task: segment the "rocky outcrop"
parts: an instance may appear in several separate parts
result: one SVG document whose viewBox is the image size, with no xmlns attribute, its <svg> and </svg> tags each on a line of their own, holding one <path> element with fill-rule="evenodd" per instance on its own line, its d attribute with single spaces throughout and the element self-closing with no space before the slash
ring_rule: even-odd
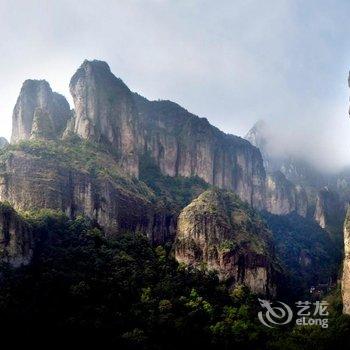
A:
<svg viewBox="0 0 350 350">
<path fill-rule="evenodd" d="M 13 125 L 12 130 L 11 143 L 17 143 L 22 140 L 37 139 L 53 139 L 60 138 L 66 127 L 67 123 L 71 116 L 70 108 L 66 99 L 61 95 L 52 91 L 49 84 L 44 80 L 26 80 L 23 85 L 13 112 Z"/>
<path fill-rule="evenodd" d="M 121 163 L 132 175 L 138 175 L 139 169 L 138 162 L 141 155 L 145 152 L 149 152 L 156 161 L 163 174 L 171 176 L 198 176 L 210 184 L 235 191 L 242 199 L 258 208 L 264 208 L 264 190 L 265 174 L 259 150 L 252 146 L 246 141 L 238 137 L 224 134 L 210 124 L 206 119 L 195 116 L 176 104 L 169 101 L 150 101 L 136 94 L 132 94 L 126 85 L 112 74 L 109 67 L 105 62 L 97 61 L 85 61 L 73 77 L 70 84 L 70 88 L 75 106 L 75 132 L 83 138 L 91 141 L 107 144 L 120 158 Z"/>
<path fill-rule="evenodd" d="M 141 158 L 147 154 L 151 157 L 164 175 L 188 177 L 198 177 L 215 186 L 234 191 L 243 200 L 258 209 L 265 209 L 265 172 L 260 151 L 242 138 L 225 134 L 211 125 L 206 119 L 197 117 L 171 101 L 150 101 L 130 91 L 126 85 L 112 74 L 108 65 L 100 61 L 85 61 L 71 79 L 70 88 L 76 108 L 73 116 L 64 97 L 53 92 L 46 81 L 29 80 L 24 83 L 14 110 L 12 142 L 15 146 L 20 140 L 45 140 L 40 146 L 34 144 L 12 150 L 1 166 L 0 189 L 0 200 L 7 200 L 19 209 L 49 208 L 63 210 L 70 216 L 82 213 L 94 219 L 109 231 L 116 232 L 125 229 L 139 229 L 159 239 L 166 236 L 175 229 L 173 219 L 154 203 L 154 194 L 150 197 L 144 193 L 151 190 L 137 180 Z M 87 158 L 72 160 L 77 154 L 74 144 L 68 142 L 77 135 L 95 146 L 95 154 L 86 154 L 80 149 Z M 118 181 L 100 177 L 102 173 L 109 173 L 111 168 L 116 169 Z M 99 156 L 103 161 L 103 165 L 98 164 L 99 173 L 97 177 L 92 165 Z"/>
<path fill-rule="evenodd" d="M 339 198 L 339 196 L 336 192 L 332 191 L 327 187 L 325 187 L 319 191 L 317 196 L 316 205 L 314 216 L 315 221 L 323 228 L 327 229 L 331 229 L 338 226 L 338 222 L 342 222 L 345 214 L 344 207 Z"/>
<path fill-rule="evenodd" d="M 350 209 L 348 208 L 344 224 L 344 251 L 343 270 L 341 287 L 342 291 L 343 311 L 344 314 L 350 314 Z"/>
<path fill-rule="evenodd" d="M 28 264 L 31 260 L 33 252 L 33 239 L 31 231 L 29 227 L 25 222 L 9 205 L 0 202 L 0 262 L 5 262 L 15 267 Z"/>
<path fill-rule="evenodd" d="M 0 137 L 0 149 L 5 148 L 8 144 L 8 142 L 6 138 L 2 137 Z"/>
<path fill-rule="evenodd" d="M 264 208 L 265 194 L 265 172 L 260 151 L 244 139 L 231 135 L 225 134 L 213 126 L 204 118 L 199 118 L 173 102 L 167 101 L 150 101 L 140 96 L 135 94 L 135 99 L 145 134 L 145 148 L 152 156 L 163 173 L 170 176 L 182 176 L 186 177 L 197 176 L 203 179 L 208 183 L 224 189 L 232 190 L 239 195 L 241 199 L 259 209 Z"/>
<path fill-rule="evenodd" d="M 179 216 L 175 245 L 175 257 L 178 262 L 198 268 L 204 267 L 209 270 L 217 272 L 220 279 L 228 281 L 233 286 L 240 284 L 246 285 L 255 293 L 267 295 L 273 295 L 275 291 L 273 280 L 273 270 L 271 266 L 272 252 L 270 248 L 270 234 L 263 222 L 259 220 L 254 211 L 240 201 L 233 193 L 217 190 L 208 190 L 202 194 L 183 210 Z"/>
<path fill-rule="evenodd" d="M 307 193 L 303 186 L 299 185 L 296 185 L 295 188 L 295 210 L 300 216 L 305 217 L 307 216 L 308 210 L 308 198 Z"/>
<path fill-rule="evenodd" d="M 83 214 L 94 220 L 105 229 L 106 234 L 115 234 L 126 231 L 141 232 L 149 236 L 152 241 L 163 242 L 174 232 L 172 219 L 167 217 L 167 212 L 157 205 L 154 194 L 145 184 L 124 172 L 112 156 L 96 150 L 93 146 L 89 147 L 79 144 L 66 142 L 47 142 L 37 143 L 31 148 L 27 145 L 19 145 L 9 151 L 4 161 L 0 165 L 0 201 L 8 201 L 17 210 L 37 210 L 43 208 L 61 210 L 71 217 Z"/>
<path fill-rule="evenodd" d="M 118 156 L 122 165 L 132 174 L 138 176 L 138 160 L 140 148 L 142 147 L 142 134 L 139 124 L 139 120 L 132 93 L 126 85 L 112 74 L 107 63 L 100 61 L 85 61 L 71 79 L 70 86 L 70 90 L 73 97 L 75 108 L 75 132 L 83 138 L 95 142 L 107 144 Z"/>
<path fill-rule="evenodd" d="M 268 126 L 266 122 L 262 120 L 258 120 L 260 121 L 256 122 L 246 135 L 245 138 L 247 140 L 253 145 L 259 149 L 262 155 L 266 171 L 271 171 L 275 170 L 270 158 L 268 143 L 270 137 L 269 132 Z"/>
<path fill-rule="evenodd" d="M 282 172 L 277 171 L 269 175 L 268 174 L 266 185 L 266 210 L 273 214 L 281 215 L 285 215 L 290 213 L 294 211 L 305 218 L 307 214 L 307 208 L 308 204 L 307 197 L 305 190 L 300 186 L 295 186 L 292 182 L 288 181 Z"/>
</svg>

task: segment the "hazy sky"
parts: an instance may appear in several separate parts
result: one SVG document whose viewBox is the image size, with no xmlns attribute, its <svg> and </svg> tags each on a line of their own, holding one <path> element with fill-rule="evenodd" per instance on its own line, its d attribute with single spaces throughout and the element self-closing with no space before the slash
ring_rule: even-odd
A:
<svg viewBox="0 0 350 350">
<path fill-rule="evenodd" d="M 151 99 L 169 99 L 179 103 L 192 112 L 203 117 L 226 132 L 242 135 L 259 119 L 266 119 L 279 137 L 281 149 L 285 148 L 307 155 L 320 165 L 328 168 L 350 163 L 350 121 L 347 115 L 348 97 L 347 77 L 350 66 L 350 0 L 320 0 L 253 0 L 202 1 L 198 0 L 122 0 L 106 1 L 80 0 L 38 1 L 0 0 L 0 77 L 0 134 L 9 138 L 11 130 L 11 114 L 22 83 L 27 78 L 39 78 L 48 80 L 54 90 L 64 94 L 71 102 L 68 87 L 70 77 L 85 58 L 105 60 L 110 64 L 112 71 L 132 89 Z"/>
</svg>

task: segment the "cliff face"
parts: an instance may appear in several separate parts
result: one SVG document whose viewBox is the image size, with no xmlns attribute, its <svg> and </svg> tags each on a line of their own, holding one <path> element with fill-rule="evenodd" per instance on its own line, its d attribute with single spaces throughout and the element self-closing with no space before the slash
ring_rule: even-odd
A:
<svg viewBox="0 0 350 350">
<path fill-rule="evenodd" d="M 106 144 L 117 153 L 122 165 L 126 168 L 128 172 L 137 176 L 138 174 L 138 164 L 139 150 L 142 145 L 142 133 L 140 129 L 138 115 L 133 98 L 132 94 L 126 85 L 112 74 L 107 63 L 99 61 L 85 61 L 71 79 L 70 86 L 70 90 L 73 97 L 75 108 L 75 124 L 74 128 L 75 132 L 83 138 L 92 141 Z"/>
<path fill-rule="evenodd" d="M 156 206 L 154 193 L 143 183 L 124 172 L 113 157 L 100 151 L 92 146 L 74 142 L 70 143 L 66 140 L 65 142 L 48 142 L 36 143 L 33 147 L 31 143 L 14 146 L 1 157 L 0 168 L 0 201 L 9 201 L 17 210 L 34 210 L 45 208 L 62 210 L 70 217 L 74 217 L 79 214 L 84 214 L 99 223 L 105 230 L 107 234 L 115 234 L 126 230 L 143 232 L 148 235 L 150 239 L 157 242 L 165 239 L 166 234 L 171 234 L 171 220 L 164 221 L 165 212 Z"/>
<path fill-rule="evenodd" d="M 6 262 L 15 267 L 28 264 L 32 258 L 33 250 L 33 238 L 29 227 L 10 206 L 0 203 L 0 262 Z"/>
<path fill-rule="evenodd" d="M 279 171 L 269 175 L 267 179 L 266 188 L 266 208 L 270 213 L 280 215 L 285 215 L 294 211 L 300 215 L 306 218 L 307 212 L 308 202 L 306 193 L 302 186 L 295 186 L 294 184 L 287 180 L 285 176 Z"/>
<path fill-rule="evenodd" d="M 131 174 L 138 175 L 139 169 L 139 158 L 145 151 L 150 153 L 155 159 L 163 174 L 171 176 L 198 176 L 210 184 L 223 188 L 233 190 L 244 200 L 258 208 L 264 208 L 264 190 L 265 172 L 259 150 L 240 138 L 225 134 L 209 124 L 207 120 L 193 115 L 176 104 L 169 101 L 150 101 L 136 94 L 132 94 L 126 85 L 112 74 L 107 64 L 100 61 L 85 61 L 72 78 L 70 88 L 75 103 L 75 114 L 74 131 L 84 139 L 101 143 L 107 143 L 119 156 L 122 164 Z"/>
<path fill-rule="evenodd" d="M 337 193 L 330 190 L 326 187 L 318 192 L 315 211 L 314 218 L 322 228 L 332 228 L 332 226 L 337 226 L 338 223 L 343 220 L 345 214 L 344 207 L 341 202 Z"/>
<path fill-rule="evenodd" d="M 24 83 L 14 110 L 13 119 L 12 149 L 1 163 L 0 186 L 0 200 L 7 200 L 18 209 L 50 208 L 62 210 L 72 217 L 80 212 L 94 219 L 109 231 L 116 232 L 125 229 L 140 229 L 156 240 L 162 240 L 173 233 L 175 225 L 173 215 L 168 215 L 165 210 L 157 205 L 151 190 L 138 181 L 140 161 L 146 155 L 151 157 L 164 175 L 188 177 L 196 176 L 217 187 L 234 191 L 243 200 L 258 209 L 266 208 L 265 189 L 266 176 L 260 151 L 245 140 L 235 136 L 225 134 L 211 125 L 206 119 L 197 117 L 171 101 L 150 101 L 130 91 L 126 85 L 112 74 L 108 65 L 100 61 L 85 61 L 71 79 L 70 87 L 75 107 L 74 116 L 65 98 L 51 91 L 48 82 L 29 80 Z M 96 150 L 87 154 L 84 146 L 77 151 L 69 139 L 78 136 L 86 143 L 95 145 Z M 44 141 L 39 146 L 30 143 L 15 147 L 20 140 Z M 110 176 L 111 169 L 116 169 L 117 177 Z M 97 174 L 94 166 L 100 169 Z"/>
<path fill-rule="evenodd" d="M 242 199 L 259 209 L 264 208 L 265 198 L 265 172 L 259 150 L 243 139 L 222 133 L 205 119 L 193 115 L 174 103 L 167 101 L 152 102 L 132 93 L 124 83 L 112 74 L 107 63 L 99 61 L 85 61 L 71 79 L 70 90 L 73 97 L 75 108 L 74 117 L 70 113 L 68 104 L 63 97 L 53 92 L 47 82 L 30 80 L 24 83 L 13 114 L 13 125 L 12 144 L 21 140 L 36 139 L 58 139 L 74 132 L 87 141 L 98 143 L 113 153 L 127 173 L 139 176 L 139 159 L 145 152 L 149 152 L 165 175 L 190 177 L 198 176 L 210 184 L 235 191 Z"/>
<path fill-rule="evenodd" d="M 344 314 L 350 314 L 350 210 L 348 207 L 347 213 L 344 224 L 344 251 L 343 270 L 342 281 L 341 285 L 342 289 L 343 311 Z"/>
<path fill-rule="evenodd" d="M 229 281 L 232 285 L 243 284 L 247 286 L 254 292 L 259 294 L 272 295 L 276 292 L 273 282 L 271 262 L 272 254 L 270 248 L 270 234 L 265 225 L 257 218 L 255 213 L 241 202 L 233 193 L 216 190 L 208 190 L 202 194 L 183 210 L 179 216 L 175 246 L 175 256 L 178 262 L 199 268 L 204 266 L 209 270 L 217 271 L 220 279 Z"/>
<path fill-rule="evenodd" d="M 265 172 L 260 151 L 245 140 L 235 136 L 225 134 L 213 126 L 204 118 L 199 118 L 173 102 L 167 101 L 150 101 L 135 94 L 135 99 L 145 133 L 145 147 L 155 160 L 163 173 L 170 176 L 182 176 L 186 177 L 197 176 L 220 188 L 232 190 L 239 195 L 241 199 L 259 209 L 264 208 L 265 194 Z"/>
<path fill-rule="evenodd" d="M 326 180 L 322 174 L 309 162 L 301 157 L 293 155 L 287 152 L 279 153 L 276 146 L 280 141 L 276 139 L 276 135 L 271 130 L 273 128 L 263 121 L 258 121 L 249 131 L 246 135 L 245 138 L 255 146 L 259 148 L 263 156 L 266 169 L 267 172 L 272 173 L 276 171 L 281 171 L 287 179 L 295 184 L 304 186 L 305 187 L 314 187 L 318 188 L 324 185 Z"/>
<path fill-rule="evenodd" d="M 258 120 L 248 132 L 245 137 L 250 143 L 259 149 L 262 155 L 265 168 L 267 172 L 275 170 L 273 162 L 270 158 L 268 147 L 268 142 L 270 135 L 269 131 L 268 126 L 263 120 Z"/>
<path fill-rule="evenodd" d="M 285 177 L 289 181 L 295 185 L 304 188 L 307 195 L 308 205 L 309 209 L 315 205 L 317 193 L 319 189 L 329 182 L 328 177 L 313 166 L 307 159 L 303 159 L 301 155 L 295 155 L 291 154 L 286 151 L 281 153 L 278 149 L 279 141 L 276 136 L 265 122 L 260 121 L 255 124 L 247 134 L 245 138 L 254 145 L 259 148 L 263 156 L 266 172 L 272 174 L 279 170 Z M 293 207 L 291 202 L 291 207 Z"/>
<path fill-rule="evenodd" d="M 52 139 L 60 137 L 66 128 L 67 122 L 71 116 L 70 108 L 68 103 L 64 97 L 52 91 L 48 83 L 43 80 L 26 80 L 23 85 L 15 106 L 13 113 L 13 125 L 12 130 L 11 143 L 16 143 L 21 140 L 36 139 Z"/>
</svg>

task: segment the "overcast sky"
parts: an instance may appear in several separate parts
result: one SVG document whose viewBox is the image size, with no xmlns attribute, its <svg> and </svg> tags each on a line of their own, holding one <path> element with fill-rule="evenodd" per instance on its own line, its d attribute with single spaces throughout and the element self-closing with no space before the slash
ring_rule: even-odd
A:
<svg viewBox="0 0 350 350">
<path fill-rule="evenodd" d="M 347 85 L 348 71 L 350 67 L 350 0 L 303 0 L 229 0 L 225 1 L 175 0 L 80 0 L 38 1 L 0 0 L 0 78 L 0 135 L 9 138 L 11 131 L 11 114 L 22 83 L 27 78 L 47 79 L 54 90 L 64 94 L 71 101 L 68 88 L 70 78 L 84 59 L 100 59 L 108 62 L 113 72 L 132 89 L 151 99 L 169 99 L 177 102 L 192 112 L 203 117 L 226 132 L 243 136 L 259 118 L 268 121 L 279 138 L 281 149 L 287 148 L 295 152 L 302 152 L 323 167 L 331 168 L 350 163 L 350 121 L 347 114 L 349 93 Z"/>
</svg>

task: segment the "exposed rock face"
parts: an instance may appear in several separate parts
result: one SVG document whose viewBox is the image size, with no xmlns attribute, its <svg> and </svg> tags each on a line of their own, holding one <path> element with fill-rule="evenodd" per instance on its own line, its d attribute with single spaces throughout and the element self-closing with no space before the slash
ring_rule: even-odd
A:
<svg viewBox="0 0 350 350">
<path fill-rule="evenodd" d="M 46 81 L 29 80 L 24 83 L 14 110 L 12 143 L 16 144 L 21 140 L 46 140 L 48 148 L 38 150 L 19 148 L 11 154 L 1 166 L 0 183 L 0 200 L 8 200 L 17 209 L 49 208 L 63 210 L 70 216 L 82 213 L 96 220 L 109 231 L 117 232 L 123 229 L 140 229 L 159 241 L 174 231 L 175 224 L 168 215 L 154 204 L 148 195 L 141 195 L 146 191 L 133 175 L 139 176 L 139 162 L 142 156 L 150 154 L 164 175 L 189 177 L 197 176 L 218 187 L 234 191 L 240 198 L 256 208 L 261 209 L 265 208 L 265 172 L 260 151 L 245 140 L 235 136 L 225 134 L 209 124 L 207 120 L 193 115 L 176 104 L 168 101 L 152 102 L 131 92 L 123 82 L 114 76 L 105 62 L 97 61 L 85 61 L 71 79 L 70 88 L 75 103 L 75 112 L 73 116 L 65 98 L 53 92 Z M 65 143 L 74 133 L 84 139 L 90 141 L 106 151 L 96 155 L 87 155 L 88 159 L 81 159 L 72 162 L 71 155 L 55 153 L 50 147 L 51 142 Z M 99 157 L 109 161 L 103 164 L 103 171 L 108 173 L 111 167 L 121 167 L 125 170 L 118 178 L 117 184 L 109 178 L 101 178 L 81 165 Z M 128 193 L 128 186 L 122 186 L 123 181 L 130 185 L 134 181 L 136 185 Z M 62 163 L 64 158 L 70 159 L 70 164 Z M 69 149 L 70 144 L 63 147 Z"/>
<path fill-rule="evenodd" d="M 0 137 L 0 149 L 5 148 L 8 144 L 8 142 L 6 138 L 2 137 Z"/>
<path fill-rule="evenodd" d="M 109 145 L 115 152 L 119 153 L 121 163 L 131 174 L 138 175 L 138 154 L 139 150 L 142 145 L 142 136 L 139 125 L 137 112 L 132 94 L 126 85 L 112 74 L 107 63 L 100 61 L 85 61 L 71 79 L 70 86 L 70 90 L 73 97 L 75 108 L 75 132 L 83 138 L 92 141 Z"/>
<path fill-rule="evenodd" d="M 295 187 L 295 191 L 296 211 L 299 215 L 305 217 L 307 216 L 308 208 L 308 199 L 306 191 L 303 186 L 299 185 L 296 185 Z"/>
<path fill-rule="evenodd" d="M 164 174 L 171 176 L 198 176 L 207 182 L 220 188 L 232 190 L 239 195 L 241 199 L 259 209 L 264 208 L 265 194 L 265 172 L 261 155 L 258 149 L 243 139 L 232 135 L 227 135 L 211 125 L 206 119 L 197 117 L 173 102 L 167 101 L 150 101 L 135 94 L 135 99 L 145 133 L 145 141 L 146 147 Z"/>
<path fill-rule="evenodd" d="M 98 153 L 93 149 L 81 149 L 75 150 L 59 143 L 51 145 L 51 152 L 46 149 L 47 144 L 43 143 L 42 147 L 24 151 L 20 148 L 11 152 L 4 163 L 0 164 L 0 201 L 8 200 L 17 210 L 32 210 L 46 208 L 61 210 L 71 217 L 83 214 L 95 220 L 106 230 L 107 234 L 113 234 L 126 230 L 141 231 L 153 238 L 153 225 L 157 225 L 156 219 L 161 220 L 151 202 L 154 198 L 153 192 L 142 183 L 132 178 L 121 170 L 112 157 L 104 153 Z M 92 159 L 92 164 L 86 166 L 86 159 Z"/>
<path fill-rule="evenodd" d="M 15 267 L 28 264 L 32 258 L 33 250 L 33 238 L 29 227 L 10 206 L 0 203 L 0 261 L 6 262 Z"/>
<path fill-rule="evenodd" d="M 245 138 L 247 140 L 253 145 L 259 149 L 262 155 L 264 163 L 265 168 L 268 172 L 273 170 L 273 164 L 271 164 L 270 155 L 269 156 L 268 145 L 269 134 L 268 125 L 262 120 L 258 120 L 260 121 L 256 122 L 246 135 Z"/>
<path fill-rule="evenodd" d="M 71 116 L 69 104 L 63 96 L 52 91 L 49 84 L 43 80 L 26 80 L 23 85 L 13 112 L 13 123 L 11 143 L 16 143 L 22 140 L 37 139 L 53 139 L 61 137 L 66 127 L 67 122 Z"/>
<path fill-rule="evenodd" d="M 308 161 L 298 156 L 293 155 L 285 151 L 284 153 L 276 149 L 279 143 L 268 124 L 263 121 L 258 121 L 250 130 L 245 137 L 245 138 L 255 146 L 259 148 L 263 156 L 266 169 L 267 172 L 281 171 L 286 177 L 290 181 L 296 184 L 306 185 L 317 187 L 323 186 L 325 180 L 320 172 Z"/>
<path fill-rule="evenodd" d="M 266 192 L 266 208 L 270 213 L 280 215 L 285 215 L 294 211 L 305 218 L 307 214 L 307 196 L 305 190 L 300 186 L 296 186 L 292 183 L 286 179 L 286 177 L 279 171 L 277 171 L 267 177 Z"/>
<path fill-rule="evenodd" d="M 325 187 L 321 190 L 320 190 L 317 197 L 314 218 L 322 228 L 329 228 L 335 225 L 340 221 L 343 221 L 344 215 L 344 207 L 341 202 L 337 193 L 332 191 L 327 187 Z"/>
<path fill-rule="evenodd" d="M 175 256 L 178 262 L 197 267 L 205 266 L 209 270 L 216 271 L 221 279 L 230 281 L 231 285 L 243 284 L 247 286 L 255 293 L 269 295 L 273 295 L 275 291 L 272 278 L 271 253 L 269 244 L 270 234 L 264 223 L 257 218 L 255 213 L 241 202 L 233 193 L 216 190 L 207 190 L 183 210 L 179 216 L 175 246 Z"/>
<path fill-rule="evenodd" d="M 171 176 L 198 176 L 211 184 L 235 191 L 244 200 L 258 208 L 264 208 L 264 190 L 265 174 L 260 151 L 241 138 L 225 134 L 209 124 L 207 120 L 193 115 L 176 104 L 169 101 L 149 101 L 136 94 L 132 94 L 126 85 L 112 74 L 107 64 L 100 61 L 85 61 L 71 80 L 70 87 L 75 106 L 75 132 L 85 139 L 110 145 L 120 156 L 122 164 L 130 174 L 138 175 L 138 161 L 141 154 L 146 151 L 150 152 L 164 174 Z"/>
<path fill-rule="evenodd" d="M 342 286 L 343 314 L 350 314 L 350 210 L 348 207 L 346 218 L 344 224 L 344 256 L 343 265 Z"/>
</svg>

